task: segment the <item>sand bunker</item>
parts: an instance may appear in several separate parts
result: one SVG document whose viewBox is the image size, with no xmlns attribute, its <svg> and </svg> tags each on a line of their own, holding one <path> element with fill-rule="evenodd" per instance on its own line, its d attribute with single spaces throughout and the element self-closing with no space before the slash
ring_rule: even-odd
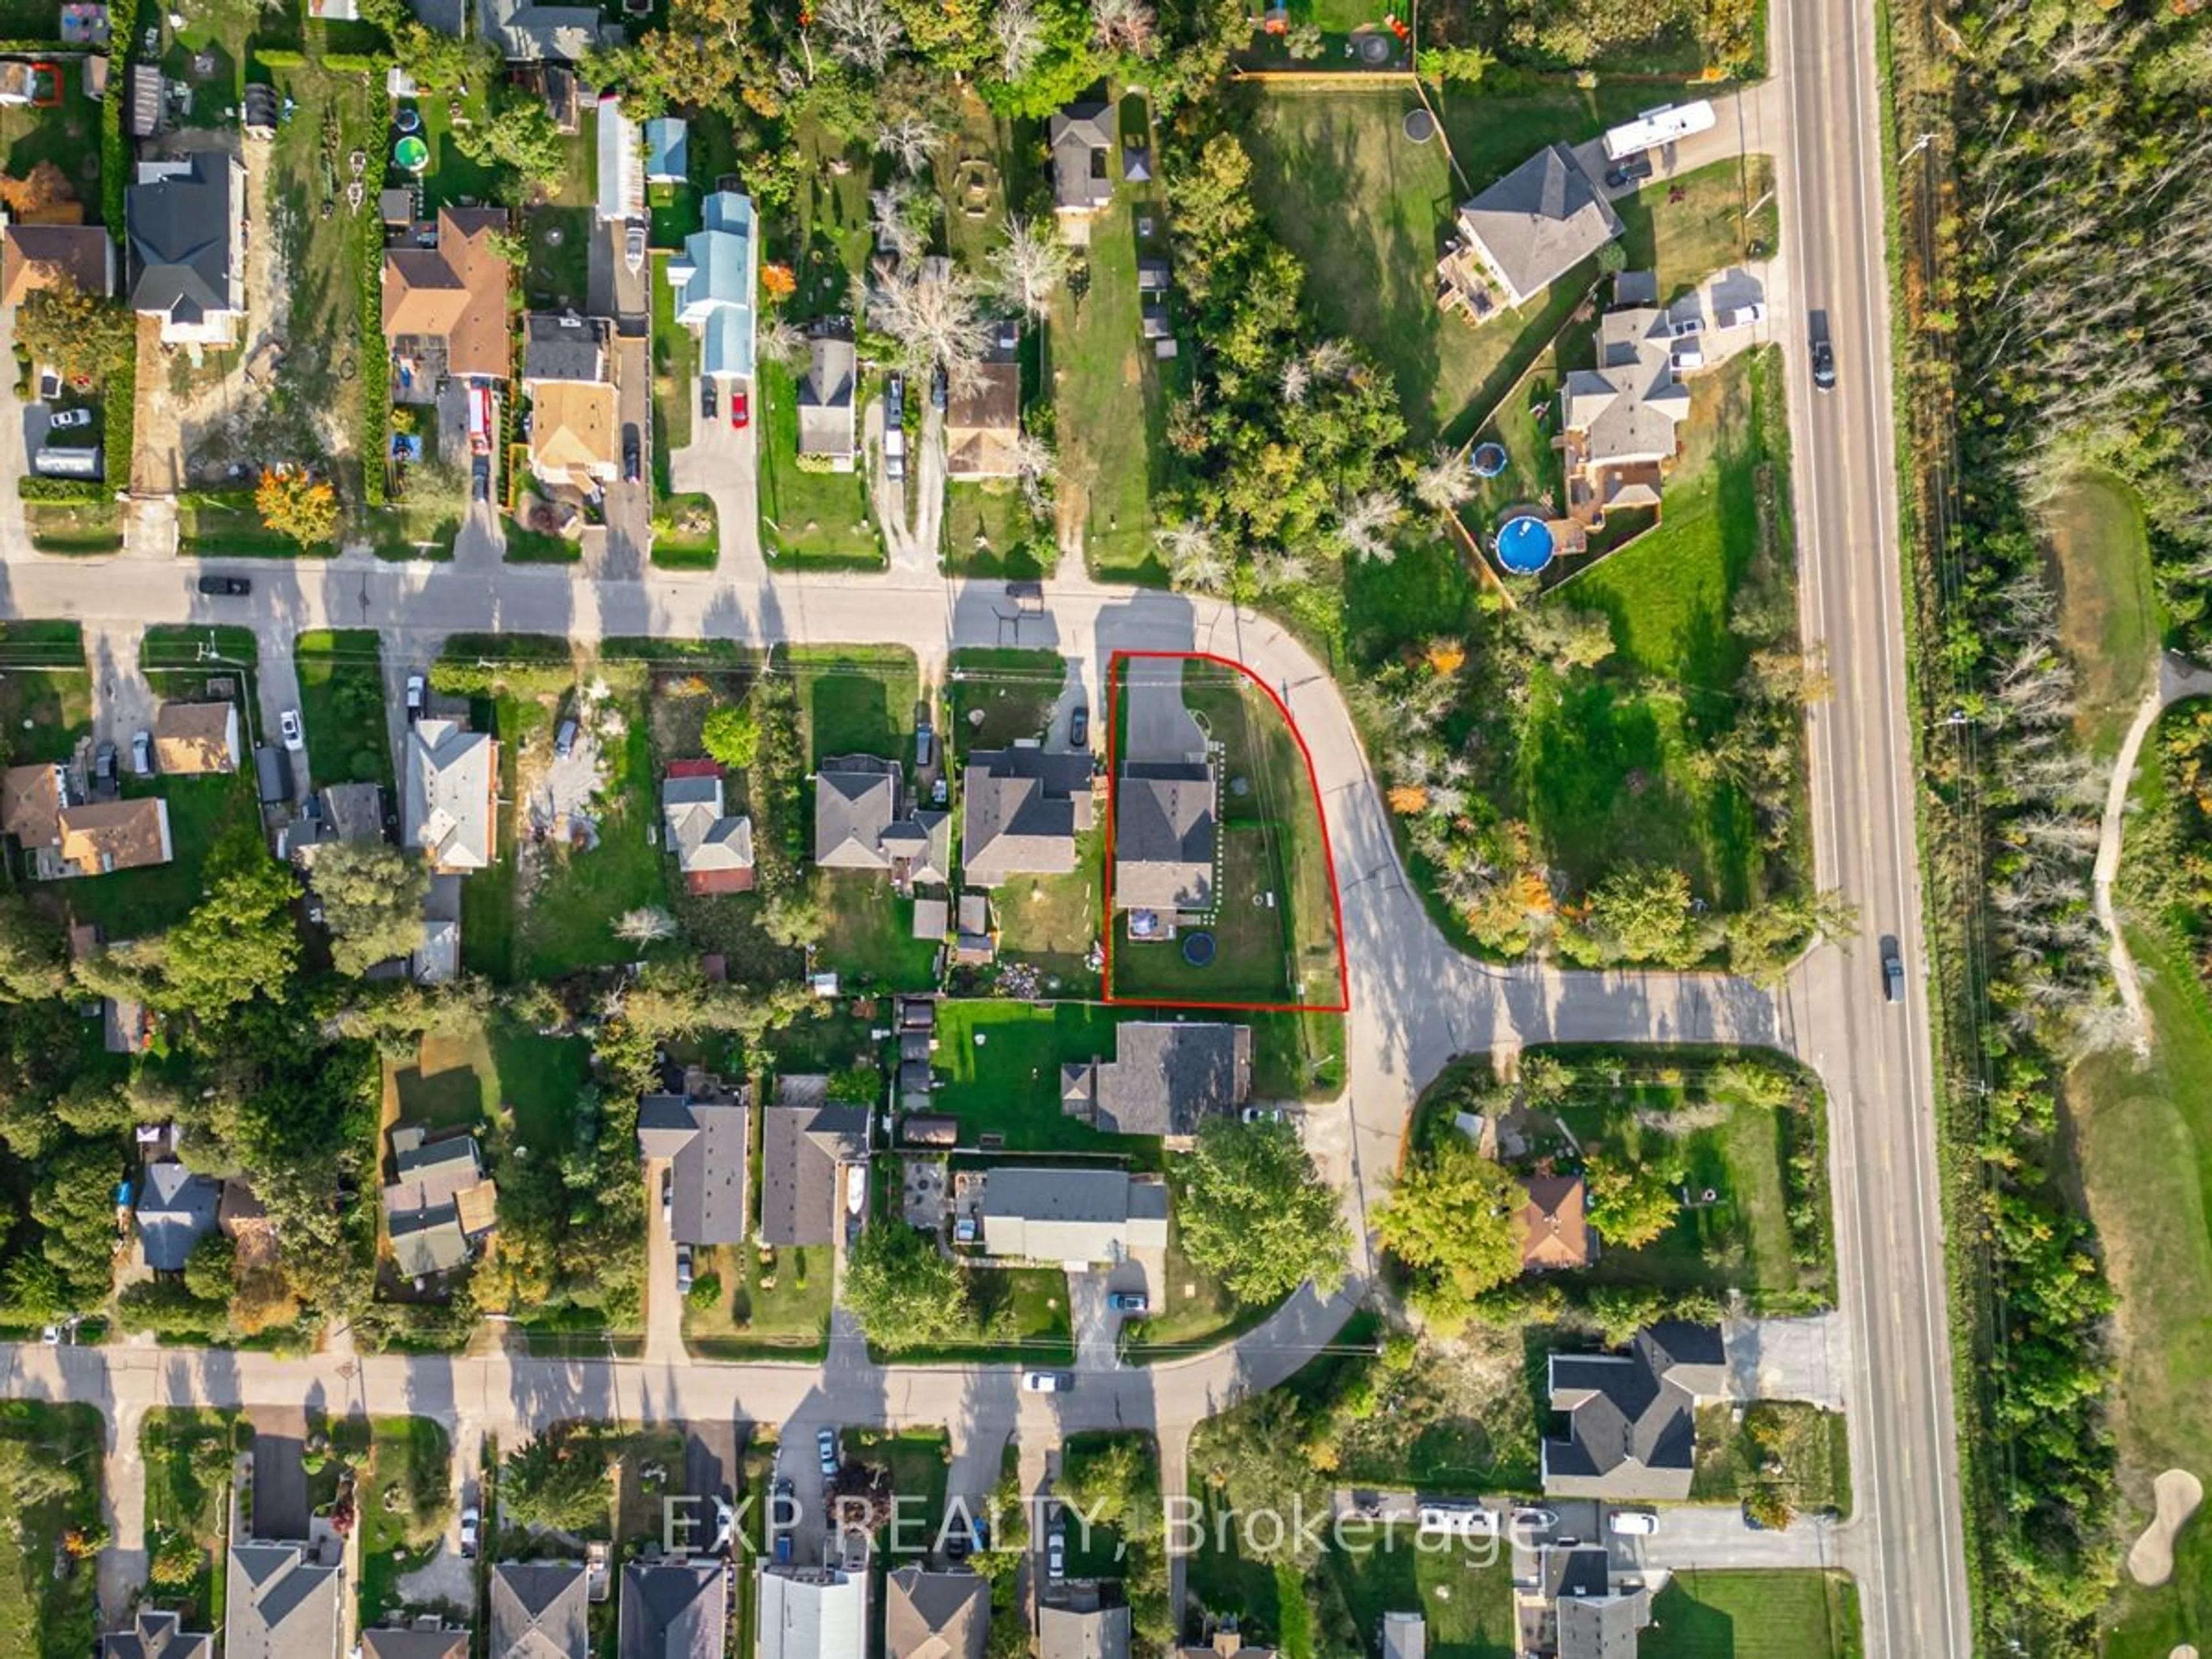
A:
<svg viewBox="0 0 2212 1659">
<path fill-rule="evenodd" d="M 2203 1497 L 2202 1482 L 2196 1475 L 2180 1469 L 2170 1469 L 2158 1475 L 2154 1482 L 2154 1517 L 2130 1548 L 2125 1563 L 2130 1577 L 2140 1585 L 2154 1588 L 2166 1583 L 2172 1575 L 2173 1563 L 2172 1545 L 2175 1535 L 2197 1509 Z"/>
</svg>

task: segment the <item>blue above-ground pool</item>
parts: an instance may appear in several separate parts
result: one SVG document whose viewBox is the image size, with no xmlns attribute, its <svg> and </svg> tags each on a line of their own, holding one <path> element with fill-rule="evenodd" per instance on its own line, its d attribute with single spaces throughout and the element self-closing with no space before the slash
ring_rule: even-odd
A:
<svg viewBox="0 0 2212 1659">
<path fill-rule="evenodd" d="M 1498 532 L 1496 544 L 1499 561 L 1509 572 L 1528 575 L 1542 571 L 1555 552 L 1555 538 L 1547 522 L 1535 516 L 1521 516 L 1507 521 Z"/>
</svg>

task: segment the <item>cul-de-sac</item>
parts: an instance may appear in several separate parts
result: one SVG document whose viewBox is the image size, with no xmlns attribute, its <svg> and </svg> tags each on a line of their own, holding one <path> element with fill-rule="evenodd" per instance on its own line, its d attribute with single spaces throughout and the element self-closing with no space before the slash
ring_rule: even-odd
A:
<svg viewBox="0 0 2212 1659">
<path fill-rule="evenodd" d="M 0 10 L 0 1659 L 2194 1659 L 2212 1636 L 2212 10 L 2172 0 L 5 0 Z"/>
</svg>

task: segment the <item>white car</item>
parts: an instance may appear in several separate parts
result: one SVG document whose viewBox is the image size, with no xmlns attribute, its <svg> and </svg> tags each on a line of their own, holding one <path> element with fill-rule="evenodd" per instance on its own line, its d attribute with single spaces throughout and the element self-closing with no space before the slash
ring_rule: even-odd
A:
<svg viewBox="0 0 2212 1659">
<path fill-rule="evenodd" d="M 79 408 L 54 412 L 50 420 L 50 428 L 57 429 L 69 429 L 88 427 L 92 421 L 92 411 L 88 409 Z"/>
<path fill-rule="evenodd" d="M 1047 1370 L 1030 1370 L 1024 1375 L 1024 1387 L 1026 1391 L 1036 1393 L 1055 1393 L 1060 1391 L 1062 1385 L 1061 1373 Z"/>
<path fill-rule="evenodd" d="M 1615 1511 L 1609 1519 L 1610 1530 L 1617 1535 L 1632 1536 L 1649 1536 L 1656 1534 L 1659 1528 L 1657 1515 L 1642 1511 Z"/>
<path fill-rule="evenodd" d="M 471 1504 L 463 1510 L 460 1518 L 460 1552 L 464 1558 L 474 1559 L 479 1548 L 481 1522 L 480 1510 Z"/>
<path fill-rule="evenodd" d="M 286 709 L 280 714 L 279 724 L 284 747 L 289 750 L 299 753 L 305 749 L 303 729 L 298 710 Z"/>
<path fill-rule="evenodd" d="M 411 721 L 420 718 L 425 710 L 427 690 L 426 677 L 419 673 L 412 673 L 406 678 L 404 706 L 407 718 Z"/>
</svg>

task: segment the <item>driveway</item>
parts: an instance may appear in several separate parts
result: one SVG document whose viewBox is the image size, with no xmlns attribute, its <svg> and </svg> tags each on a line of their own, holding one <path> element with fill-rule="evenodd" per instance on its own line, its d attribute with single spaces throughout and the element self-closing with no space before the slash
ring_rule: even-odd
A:
<svg viewBox="0 0 2212 1659">
<path fill-rule="evenodd" d="M 1839 1313 L 1832 1312 L 1811 1317 L 1729 1320 L 1723 1322 L 1723 1336 L 1732 1392 L 1739 1401 L 1779 1400 L 1806 1401 L 1830 1410 L 1843 1411 L 1844 1382 L 1849 1362 L 1849 1334 Z"/>
<path fill-rule="evenodd" d="M 307 1425 L 304 1410 L 269 1408 L 253 1412 L 251 1419 L 256 1432 L 253 1451 L 254 1486 L 251 1523 L 255 1536 L 273 1540 L 304 1540 L 308 1536 L 309 1509 L 304 1459 Z"/>
<path fill-rule="evenodd" d="M 140 670 L 144 629 L 141 625 L 87 622 L 84 625 L 85 645 L 91 669 L 94 740 L 114 742 L 127 758 L 130 742 L 137 731 L 151 729 L 161 701 Z"/>
<path fill-rule="evenodd" d="M 734 382 L 724 381 L 718 389 L 716 416 L 711 421 L 698 414 L 698 383 L 696 378 L 688 391 L 695 411 L 691 442 L 669 455 L 671 487 L 677 493 L 704 493 L 714 501 L 717 514 L 720 548 L 718 572 L 723 579 L 756 588 L 769 578 L 760 544 L 757 474 L 757 424 L 732 429 L 726 416 Z M 760 417 L 758 396 L 753 398 L 753 421 Z"/>
<path fill-rule="evenodd" d="M 1659 1531 L 1647 1537 L 1607 1536 L 1614 1561 L 1632 1569 L 1671 1571 L 1764 1568 L 1816 1568 L 1841 1565 L 1842 1559 L 1835 1523 L 1802 1516 L 1785 1529 L 1752 1529 L 1735 1505 L 1680 1505 L 1659 1510 Z"/>
<path fill-rule="evenodd" d="M 671 1227 L 664 1219 L 660 1197 L 662 1180 L 670 1165 L 666 1159 L 647 1159 L 644 1171 L 647 1235 L 647 1269 L 645 1290 L 647 1320 L 646 1355 L 648 1360 L 678 1364 L 685 1358 L 682 1338 L 682 1303 L 675 1290 L 677 1251 Z"/>
<path fill-rule="evenodd" d="M 638 438 L 641 477 L 634 483 L 619 476 L 605 488 L 605 532 L 594 575 L 637 580 L 647 572 L 651 544 L 653 473 L 650 360 L 646 339 L 623 335 L 614 342 L 617 369 L 617 443 L 626 447 L 633 430 Z"/>
<path fill-rule="evenodd" d="M 1206 752 L 1206 737 L 1183 702 L 1183 661 L 1179 659 L 1130 658 L 1122 662 L 1121 677 L 1127 696 L 1127 762 L 1181 762 L 1203 758 Z M 1111 719 L 1111 711 L 1103 711 L 1102 717 Z"/>
</svg>

